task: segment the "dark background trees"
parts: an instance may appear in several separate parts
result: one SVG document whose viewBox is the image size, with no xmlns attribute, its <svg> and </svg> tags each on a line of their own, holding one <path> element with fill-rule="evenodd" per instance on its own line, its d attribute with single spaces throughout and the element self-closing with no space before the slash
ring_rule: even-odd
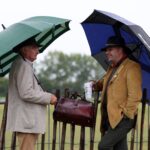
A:
<svg viewBox="0 0 150 150">
<path fill-rule="evenodd" d="M 56 52 L 49 52 L 47 56 L 46 55 L 44 59 L 42 62 L 38 63 L 36 68 L 38 68 L 38 66 L 40 66 L 37 73 L 40 81 L 42 81 L 43 86 L 48 90 L 55 89 L 59 89 L 64 90 L 65 88 L 69 88 L 76 91 L 81 92 L 83 91 L 83 87 L 84 83 L 90 81 L 88 80 L 93 80 L 101 78 L 104 73 L 103 69 L 102 68 L 97 62 L 95 59 L 90 56 L 77 54 L 72 54 L 68 55 L 58 51 L 54 51 Z"/>
<path fill-rule="evenodd" d="M 88 80 L 93 80 L 101 78 L 104 73 L 102 67 L 98 64 L 96 60 L 90 56 L 77 54 L 71 54 L 69 55 L 59 51 L 50 51 L 44 58 L 43 60 L 35 64 L 36 73 L 38 78 L 45 90 L 50 91 L 58 89 L 64 90 L 65 88 L 69 88 L 74 91 L 78 91 L 78 92 L 82 93 L 84 89 L 83 88 L 84 83 L 90 81 Z M 8 77 L 2 77 L 4 78 L 0 78 L 0 96 L 2 97 L 6 96 L 8 84 Z"/>
<path fill-rule="evenodd" d="M 6 78 L 0 78 L 0 97 L 5 97 L 7 93 L 8 81 L 8 79 Z"/>
</svg>

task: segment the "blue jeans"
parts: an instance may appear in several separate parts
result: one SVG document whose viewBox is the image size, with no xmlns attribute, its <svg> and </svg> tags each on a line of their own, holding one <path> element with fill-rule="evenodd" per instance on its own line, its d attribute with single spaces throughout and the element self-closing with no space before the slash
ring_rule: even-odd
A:
<svg viewBox="0 0 150 150">
<path fill-rule="evenodd" d="M 128 150 L 127 141 L 127 134 L 133 127 L 134 123 L 134 119 L 124 118 L 123 118 L 117 126 L 113 129 L 109 126 L 109 127 L 105 134 L 101 139 L 101 141 L 100 141 L 98 146 L 98 150 Z"/>
</svg>

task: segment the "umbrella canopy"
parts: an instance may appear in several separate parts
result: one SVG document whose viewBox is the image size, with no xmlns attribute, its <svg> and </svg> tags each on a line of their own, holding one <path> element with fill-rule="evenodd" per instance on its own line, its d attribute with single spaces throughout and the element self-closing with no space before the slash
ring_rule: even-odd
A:
<svg viewBox="0 0 150 150">
<path fill-rule="evenodd" d="M 81 24 L 84 30 L 91 50 L 91 54 L 103 67 L 106 70 L 108 66 L 108 62 L 107 62 L 105 54 L 101 50 L 105 45 L 108 38 L 115 35 L 123 37 L 125 41 L 127 46 L 132 50 L 132 53 L 130 57 L 141 64 L 142 70 L 143 83 L 142 87 L 147 89 L 148 93 L 147 97 L 150 99 L 150 48 L 150 39 L 149 37 L 141 27 L 117 15 L 108 12 L 96 10 L 94 10 L 92 14 L 84 21 Z"/>
<path fill-rule="evenodd" d="M 22 21 L 14 24 L 5 29 L 4 31 L 0 32 L 0 76 L 4 76 L 5 74 L 9 72 L 12 61 L 16 58 L 17 54 L 12 51 L 12 49 L 21 43 L 30 38 L 35 38 L 38 44 L 43 45 L 41 46 L 39 51 L 41 52 L 46 48 L 57 38 L 64 33 L 69 30 L 69 24 L 70 20 L 59 18 L 47 16 L 38 16 L 30 18 L 29 18 Z"/>
</svg>

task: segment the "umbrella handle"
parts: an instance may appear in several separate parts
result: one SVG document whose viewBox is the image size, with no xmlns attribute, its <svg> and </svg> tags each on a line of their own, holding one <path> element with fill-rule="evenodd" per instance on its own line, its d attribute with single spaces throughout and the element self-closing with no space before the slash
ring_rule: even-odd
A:
<svg viewBox="0 0 150 150">
<path fill-rule="evenodd" d="M 4 25 L 5 24 L 1 24 L 4 31 L 6 28 Z"/>
</svg>

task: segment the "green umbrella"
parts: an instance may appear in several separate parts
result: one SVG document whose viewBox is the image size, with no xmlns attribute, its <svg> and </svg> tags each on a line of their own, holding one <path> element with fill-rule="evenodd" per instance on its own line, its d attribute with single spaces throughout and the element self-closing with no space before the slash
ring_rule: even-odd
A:
<svg viewBox="0 0 150 150">
<path fill-rule="evenodd" d="M 26 19 L 20 22 L 14 24 L 4 30 L 5 31 L 0 32 L 0 75 L 1 77 L 5 75 L 5 74 L 9 72 L 11 64 L 17 56 L 17 54 L 12 51 L 12 49 L 21 43 L 28 39 L 34 37 L 38 44 L 42 45 L 41 49 L 40 47 L 40 52 L 41 52 L 46 48 L 57 38 L 64 33 L 69 30 L 69 24 L 70 20 L 60 18 L 45 16 L 36 16 L 38 17 L 34 17 Z"/>
</svg>

